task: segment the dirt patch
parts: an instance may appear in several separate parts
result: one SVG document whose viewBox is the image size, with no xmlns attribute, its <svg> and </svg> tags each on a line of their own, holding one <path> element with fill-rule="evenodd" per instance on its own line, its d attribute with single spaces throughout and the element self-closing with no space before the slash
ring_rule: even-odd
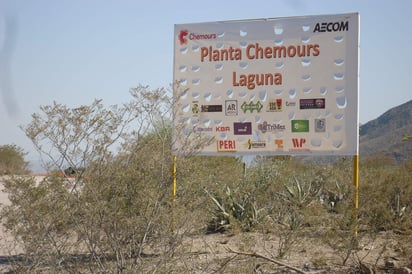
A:
<svg viewBox="0 0 412 274">
<path fill-rule="evenodd" d="M 272 234 L 254 233 L 224 234 L 200 235 L 184 238 L 182 247 L 186 252 L 187 261 L 194 265 L 189 271 L 204 273 L 300 273 L 293 269 L 298 269 L 303 272 L 331 273 L 379 273 L 383 271 L 387 273 L 407 265 L 408 261 L 400 255 L 396 249 L 397 243 L 391 239 L 392 235 L 383 233 L 373 240 L 365 238 L 359 243 L 359 247 L 355 250 L 335 250 L 317 238 L 309 237 L 299 237 L 288 253 L 283 257 L 279 259 L 279 249 L 282 244 L 282 239 Z M 347 255 L 349 257 L 343 265 L 343 260 Z M 362 272 L 361 268 L 367 269 Z M 247 269 L 247 272 L 241 271 Z"/>
</svg>

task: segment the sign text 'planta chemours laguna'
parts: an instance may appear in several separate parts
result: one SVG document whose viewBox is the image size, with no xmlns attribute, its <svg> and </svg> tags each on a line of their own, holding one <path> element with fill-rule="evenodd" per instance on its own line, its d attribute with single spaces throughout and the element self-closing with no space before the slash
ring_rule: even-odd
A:
<svg viewBox="0 0 412 274">
<path fill-rule="evenodd" d="M 358 155 L 358 115 L 359 13 L 346 14 L 313 16 L 184 24 L 176 24 L 174 30 L 174 130 L 173 150 L 176 155 L 195 153 L 202 155 L 244 155 L 251 154 L 274 155 Z"/>
</svg>

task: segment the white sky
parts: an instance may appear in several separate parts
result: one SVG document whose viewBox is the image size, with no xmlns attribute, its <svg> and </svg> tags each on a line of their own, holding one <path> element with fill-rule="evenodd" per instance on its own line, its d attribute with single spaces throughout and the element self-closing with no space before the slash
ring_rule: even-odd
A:
<svg viewBox="0 0 412 274">
<path fill-rule="evenodd" d="M 412 58 L 410 51 L 412 43 L 412 31 L 409 25 L 412 9 L 412 0 L 389 1 L 385 0 L 285 0 L 187 1 L 85 0 L 0 0 L 0 145 L 16 144 L 29 153 L 28 160 L 33 161 L 37 157 L 30 142 L 17 126 L 29 124 L 32 113 L 39 112 L 39 105 L 48 105 L 55 101 L 71 107 L 90 104 L 95 98 L 102 99 L 105 105 L 120 104 L 131 100 L 129 89 L 139 84 L 148 85 L 152 88 L 171 86 L 173 75 L 173 34 L 174 24 L 217 21 L 360 12 L 360 122 L 364 123 L 377 117 L 389 109 L 412 99 L 409 87 Z"/>
</svg>

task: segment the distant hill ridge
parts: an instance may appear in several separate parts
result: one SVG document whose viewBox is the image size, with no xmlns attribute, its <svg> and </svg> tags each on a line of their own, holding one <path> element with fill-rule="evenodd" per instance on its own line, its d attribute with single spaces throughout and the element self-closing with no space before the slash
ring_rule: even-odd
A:
<svg viewBox="0 0 412 274">
<path fill-rule="evenodd" d="M 360 151 L 360 156 L 368 156 L 378 154 L 386 155 L 393 158 L 398 162 L 412 159 L 412 138 L 408 139 L 403 137 L 412 135 L 412 100 L 389 110 L 377 118 L 368 122 L 360 127 L 360 137 L 359 141 Z"/>
</svg>

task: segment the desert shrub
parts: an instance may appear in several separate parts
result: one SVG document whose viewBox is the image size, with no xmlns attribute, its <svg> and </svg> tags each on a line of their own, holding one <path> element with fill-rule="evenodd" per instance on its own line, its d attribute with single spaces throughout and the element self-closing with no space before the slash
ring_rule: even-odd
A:
<svg viewBox="0 0 412 274">
<path fill-rule="evenodd" d="M 411 210 L 410 206 L 411 202 L 412 188 L 410 184 L 410 176 L 411 172 L 410 163 L 405 163 L 402 165 L 389 165 L 384 161 L 382 165 L 378 164 L 380 160 L 375 163 L 367 162 L 361 169 L 360 198 L 361 203 L 360 208 L 360 214 L 361 220 L 373 230 L 377 231 L 399 229 L 411 229 Z"/>
<path fill-rule="evenodd" d="M 321 239 L 326 244 L 331 247 L 335 254 L 340 257 L 342 265 L 344 265 L 350 260 L 356 260 L 356 253 L 359 249 L 359 241 L 360 237 L 356 234 L 357 230 L 356 225 L 353 218 L 352 212 L 349 208 L 344 215 L 336 215 L 330 218 L 330 228 L 325 231 Z"/>
<path fill-rule="evenodd" d="M 26 154 L 23 149 L 15 145 L 2 145 L 0 148 L 0 175 L 20 175 L 29 173 L 28 166 L 28 162 L 24 158 Z"/>
<path fill-rule="evenodd" d="M 47 266 L 57 270 L 63 269 L 70 253 L 76 249 L 77 243 L 73 238 L 73 225 L 74 221 L 70 215 L 71 208 L 70 207 L 73 198 L 68 189 L 67 182 L 60 177 L 47 177 L 39 182 L 32 177 L 20 177 L 12 177 L 4 182 L 4 186 L 8 193 L 11 204 L 3 208 L 1 212 L 1 218 L 6 229 L 12 232 L 17 242 L 23 249 L 26 255 L 24 264 L 30 263 L 28 269 L 42 268 Z"/>
<path fill-rule="evenodd" d="M 151 91 L 144 87 L 140 86 L 130 92 L 135 100 L 121 107 L 116 106 L 104 107 L 100 100 L 95 100 L 91 105 L 72 108 L 56 103 L 49 106 L 41 106 L 41 114 L 33 114 L 31 123 L 23 129 L 44 158 L 50 160 L 44 164 L 49 170 L 60 171 L 56 177 L 49 177 L 37 183 L 32 179 L 12 178 L 5 186 L 5 190 L 11 198 L 11 205 L 2 210 L 2 220 L 20 243 L 29 258 L 25 269 L 35 272 L 47 267 L 53 272 L 72 271 L 87 269 L 91 271 L 123 273 L 145 268 L 142 258 L 145 250 L 152 244 L 161 243 L 165 248 L 159 251 L 166 258 L 179 243 L 175 233 L 170 233 L 171 221 L 168 217 L 171 208 L 170 189 L 171 170 L 172 166 L 170 112 L 166 112 L 169 99 L 163 89 Z M 64 172 L 69 167 L 79 171 L 74 176 L 66 177 Z M 74 254 L 85 254 L 85 260 L 73 260 Z M 173 241 L 164 240 L 172 237 Z"/>
</svg>

